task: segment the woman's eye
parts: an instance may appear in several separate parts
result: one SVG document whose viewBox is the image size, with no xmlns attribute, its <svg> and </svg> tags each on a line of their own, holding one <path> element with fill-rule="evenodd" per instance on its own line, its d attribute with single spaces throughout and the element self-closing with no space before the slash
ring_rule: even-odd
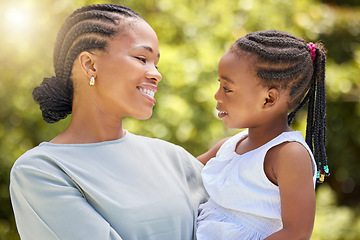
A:
<svg viewBox="0 0 360 240">
<path fill-rule="evenodd" d="M 134 57 L 144 63 L 146 63 L 146 59 L 141 57 Z"/>
</svg>

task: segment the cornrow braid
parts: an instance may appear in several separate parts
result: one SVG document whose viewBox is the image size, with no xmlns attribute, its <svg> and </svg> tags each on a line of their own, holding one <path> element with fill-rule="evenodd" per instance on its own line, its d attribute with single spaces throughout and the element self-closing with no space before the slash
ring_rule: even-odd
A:
<svg viewBox="0 0 360 240">
<path fill-rule="evenodd" d="M 236 51 L 253 53 L 257 56 L 254 66 L 260 81 L 265 87 L 273 88 L 289 89 L 291 101 L 289 106 L 293 109 L 288 115 L 288 124 L 290 125 L 296 113 L 308 102 L 308 108 L 306 134 L 305 140 L 313 153 L 317 166 L 317 183 L 323 183 L 324 177 L 330 174 L 327 164 L 326 149 L 326 105 L 325 74 L 326 52 L 321 44 L 312 45 L 316 50 L 314 60 L 311 51 L 313 51 L 304 40 L 286 32 L 274 30 L 269 30 L 250 33 L 236 41 L 232 48 Z"/>
<path fill-rule="evenodd" d="M 72 113 L 73 87 L 71 76 L 73 65 L 75 60 L 80 53 L 84 51 L 99 50 L 105 51 L 109 40 L 114 36 L 125 29 L 125 20 L 132 18 L 142 19 L 138 13 L 126 7 L 112 4 L 100 4 L 86 6 L 76 10 L 65 20 L 58 33 L 54 49 L 54 58 L 53 56 L 55 76 L 48 78 L 44 78 L 43 82 L 33 90 L 33 99 L 40 105 L 40 109 L 44 120 L 49 123 L 53 123 L 65 118 Z"/>
</svg>

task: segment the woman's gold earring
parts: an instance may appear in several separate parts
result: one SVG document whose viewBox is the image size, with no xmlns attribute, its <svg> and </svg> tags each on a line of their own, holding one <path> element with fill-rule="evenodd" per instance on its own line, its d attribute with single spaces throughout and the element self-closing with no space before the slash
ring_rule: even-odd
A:
<svg viewBox="0 0 360 240">
<path fill-rule="evenodd" d="M 89 84 L 91 86 L 95 85 L 95 79 L 93 75 L 90 79 Z"/>
</svg>

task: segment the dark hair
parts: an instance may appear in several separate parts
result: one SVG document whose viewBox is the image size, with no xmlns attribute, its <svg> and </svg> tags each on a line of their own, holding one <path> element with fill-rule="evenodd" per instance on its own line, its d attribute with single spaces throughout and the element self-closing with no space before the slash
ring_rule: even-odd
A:
<svg viewBox="0 0 360 240">
<path fill-rule="evenodd" d="M 86 6 L 76 10 L 65 20 L 58 33 L 55 45 L 53 58 L 54 64 L 55 75 L 50 78 L 45 78 L 41 84 L 33 90 L 33 98 L 40 106 L 44 120 L 49 123 L 53 123 L 65 118 L 72 112 L 73 89 L 73 83 L 71 78 L 71 74 L 74 62 L 77 56 L 82 52 L 97 49 L 105 51 L 108 44 L 109 39 L 117 34 L 121 29 L 121 20 L 128 18 L 137 18 L 142 19 L 138 13 L 128 8 L 119 5 L 109 4 L 94 5 Z"/>
<path fill-rule="evenodd" d="M 318 170 L 317 175 L 318 182 L 323 182 L 325 175 L 329 176 L 329 170 L 327 165 L 326 148 L 326 103 L 325 80 L 325 70 L 326 54 L 325 50 L 321 44 L 315 44 L 316 54 L 313 59 L 311 55 L 309 46 L 304 40 L 286 32 L 273 30 L 255 32 L 248 34 L 244 37 L 238 39 L 232 48 L 236 50 L 240 50 L 251 53 L 255 53 L 257 57 L 254 64 L 260 83 L 269 88 L 275 87 L 276 88 L 289 89 L 291 101 L 290 106 L 292 110 L 288 116 L 288 124 L 290 125 L 296 113 L 308 102 L 308 110 L 306 134 L 306 141 L 314 155 Z"/>
</svg>

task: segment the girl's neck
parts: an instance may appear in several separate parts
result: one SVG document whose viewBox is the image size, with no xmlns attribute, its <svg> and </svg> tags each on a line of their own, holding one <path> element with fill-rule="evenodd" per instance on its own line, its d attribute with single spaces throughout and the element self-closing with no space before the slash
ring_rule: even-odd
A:
<svg viewBox="0 0 360 240">
<path fill-rule="evenodd" d="M 286 132 L 292 131 L 286 122 L 285 124 L 276 124 L 268 126 L 264 126 L 251 128 L 248 129 L 248 136 L 243 140 L 238 143 L 236 147 L 236 153 L 238 154 L 242 154 L 251 151 L 260 147 L 273 139 L 281 134 L 281 133 Z"/>
<path fill-rule="evenodd" d="M 288 125 L 281 127 L 274 127 L 259 129 L 261 128 L 249 128 L 248 131 L 249 134 L 248 135 L 249 140 L 253 142 L 265 143 L 271 140 L 279 135 L 284 132 L 292 131 Z"/>
</svg>

